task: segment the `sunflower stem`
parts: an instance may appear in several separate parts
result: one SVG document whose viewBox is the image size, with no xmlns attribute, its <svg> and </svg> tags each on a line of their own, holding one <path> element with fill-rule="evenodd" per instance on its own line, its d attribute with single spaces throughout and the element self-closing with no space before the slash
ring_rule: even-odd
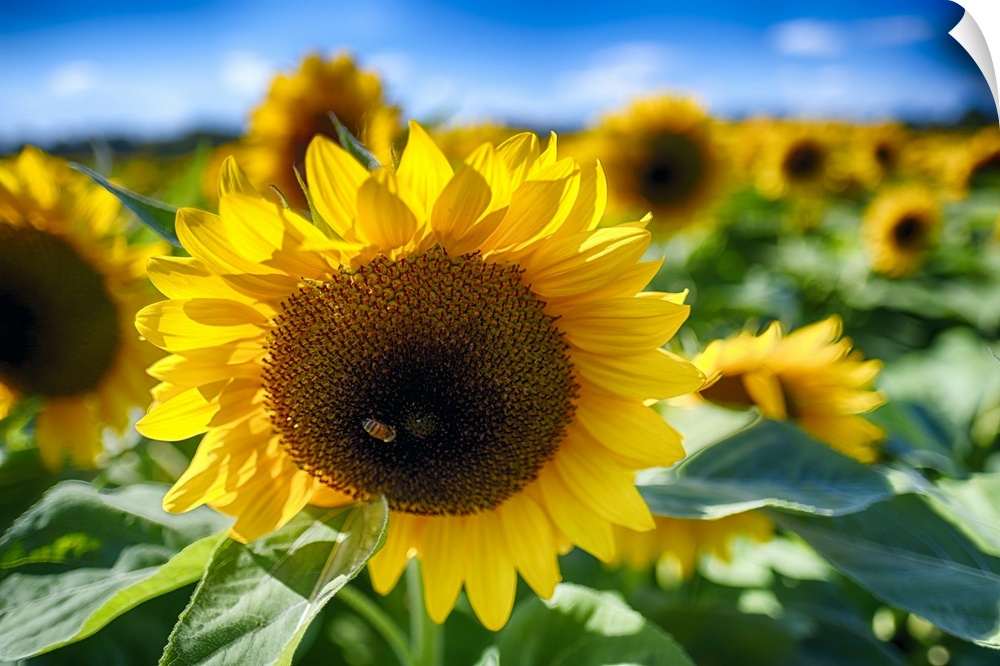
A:
<svg viewBox="0 0 1000 666">
<path fill-rule="evenodd" d="M 415 663 L 403 631 L 386 612 L 368 597 L 348 584 L 337 593 L 338 598 L 369 622 L 373 627 L 386 641 L 395 654 L 402 666 L 408 666 Z"/>
<path fill-rule="evenodd" d="M 414 658 L 414 666 L 441 666 L 442 662 L 441 657 L 441 627 L 431 620 L 426 611 L 420 570 L 418 560 L 414 559 L 409 562 L 406 572 L 406 582 L 409 599 L 410 621 L 411 652 Z"/>
</svg>

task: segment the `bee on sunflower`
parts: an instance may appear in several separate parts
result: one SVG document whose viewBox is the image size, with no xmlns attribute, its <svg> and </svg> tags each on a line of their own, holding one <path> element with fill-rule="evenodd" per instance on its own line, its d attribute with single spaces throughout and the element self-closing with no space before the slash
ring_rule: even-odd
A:
<svg viewBox="0 0 1000 666">
<path fill-rule="evenodd" d="M 122 435 L 129 425 L 130 411 L 148 405 L 151 382 L 144 371 L 161 353 L 140 342 L 132 324 L 135 312 L 155 298 L 144 269 L 147 257 L 166 251 L 165 243 L 127 244 L 117 199 L 63 161 L 30 146 L 15 157 L 0 162 L 0 419 L 25 398 L 40 399 L 33 432 L 45 466 L 56 471 L 68 462 L 90 468 L 100 463 L 103 430 L 108 427 Z"/>
<path fill-rule="evenodd" d="M 136 427 L 147 436 L 171 441 L 205 433 L 191 464 L 165 497 L 164 507 L 175 512 L 206 504 L 236 518 L 231 535 L 247 542 L 281 526 L 307 504 L 328 506 L 385 496 L 391 511 L 385 546 L 368 563 L 375 590 L 391 591 L 411 557 L 421 560 L 428 616 L 442 623 L 464 587 L 476 616 L 491 630 L 503 627 L 512 609 L 518 572 L 538 595 L 548 598 L 559 579 L 557 555 L 576 545 L 607 561 L 614 556 L 613 525 L 651 530 L 654 520 L 633 483 L 636 469 L 674 463 L 684 455 L 679 435 L 646 403 L 696 391 L 705 379 L 697 367 L 661 349 L 689 315 L 682 295 L 642 291 L 661 263 L 640 261 L 651 241 L 641 222 L 598 229 L 606 199 L 603 171 L 558 156 L 555 134 L 543 152 L 535 134 L 520 134 L 498 146 L 484 143 L 455 168 L 419 124 L 410 123 L 408 142 L 396 168 L 381 167 L 369 172 L 333 141 L 319 134 L 304 158 L 310 195 L 325 234 L 294 211 L 262 198 L 233 160 L 223 166 L 219 215 L 186 208 L 177 213 L 176 232 L 190 258 L 162 257 L 149 262 L 150 278 L 169 300 L 149 305 L 135 319 L 141 334 L 171 355 L 152 367 L 155 403 Z"/>
</svg>

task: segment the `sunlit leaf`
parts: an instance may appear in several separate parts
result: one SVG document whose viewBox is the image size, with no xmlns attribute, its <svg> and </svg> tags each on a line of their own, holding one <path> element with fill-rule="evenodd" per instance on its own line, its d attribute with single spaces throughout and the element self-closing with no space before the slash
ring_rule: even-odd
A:
<svg viewBox="0 0 1000 666">
<path fill-rule="evenodd" d="M 173 245 L 180 246 L 175 229 L 175 216 L 177 208 L 170 205 L 136 193 L 113 183 L 94 171 L 82 165 L 75 163 L 70 163 L 72 167 L 82 172 L 120 200 L 122 204 L 138 216 L 141 221 Z"/>
<path fill-rule="evenodd" d="M 0 541 L 0 660 L 16 661 L 88 637 L 116 617 L 147 600 L 199 580 L 211 551 L 228 521 L 206 508 L 179 515 L 165 513 L 160 506 L 166 486 L 138 485 L 110 493 L 102 493 L 85 483 L 70 481 L 56 486 L 12 526 Z"/>
<path fill-rule="evenodd" d="M 339 590 L 357 575 L 378 547 L 387 523 L 388 511 L 383 500 L 362 505 L 333 509 L 310 509 L 299 514 L 280 530 L 245 545 L 229 539 L 219 545 L 188 607 L 183 613 L 160 662 L 162 666 L 225 664 L 255 665 L 288 664 L 311 621 Z"/>
<path fill-rule="evenodd" d="M 827 515 L 855 512 L 894 495 L 893 485 L 880 469 L 857 462 L 812 439 L 796 427 L 782 422 L 764 420 L 754 426 L 697 453 L 680 465 L 675 474 L 663 473 L 658 481 L 647 477 L 638 488 L 653 512 L 660 515 L 687 518 L 715 518 L 769 506 Z"/>
<path fill-rule="evenodd" d="M 665 633 L 629 607 L 615 595 L 572 584 L 561 584 L 548 602 L 534 597 L 516 608 L 498 643 L 499 662 L 505 664 L 559 666 L 582 666 L 606 664 L 642 664 L 648 666 L 680 666 L 692 663 L 679 645 Z"/>
<path fill-rule="evenodd" d="M 862 512 L 826 518 L 768 510 L 769 515 L 783 528 L 797 533 L 838 569 L 881 600 L 920 616 L 949 633 L 984 646 L 1000 648 L 1000 559 L 984 553 L 955 527 L 935 513 L 920 496 L 900 495 L 889 501 L 874 504 Z"/>
</svg>

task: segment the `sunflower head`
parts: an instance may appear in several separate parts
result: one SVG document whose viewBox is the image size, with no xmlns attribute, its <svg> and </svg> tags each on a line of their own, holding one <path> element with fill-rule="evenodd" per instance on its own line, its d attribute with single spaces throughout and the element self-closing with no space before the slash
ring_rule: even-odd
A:
<svg viewBox="0 0 1000 666">
<path fill-rule="evenodd" d="M 842 324 L 838 317 L 834 316 L 784 336 L 780 324 L 774 322 L 759 336 L 744 332 L 725 340 L 712 341 L 694 361 L 710 379 L 700 393 L 703 399 L 728 408 L 756 407 L 766 418 L 794 421 L 810 435 L 847 455 L 866 462 L 874 460 L 877 456 L 875 445 L 884 435 L 881 429 L 860 416 L 884 403 L 884 396 L 871 388 L 882 364 L 877 360 L 864 360 L 860 352 L 853 351 L 850 339 L 841 337 Z"/>
<path fill-rule="evenodd" d="M 612 524 L 649 530 L 653 520 L 634 486 L 635 469 L 671 463 L 683 455 L 678 436 L 646 403 L 700 388 L 704 376 L 692 365 L 660 349 L 687 317 L 682 295 L 640 292 L 660 263 L 637 263 L 651 240 L 640 224 L 598 229 L 605 198 L 603 172 L 558 157 L 554 134 L 543 152 L 533 133 L 478 148 L 455 168 L 422 128 L 413 122 L 398 167 L 367 171 L 335 143 L 319 135 L 306 152 L 306 172 L 320 227 L 260 196 L 232 160 L 223 166 L 219 216 L 184 208 L 177 213 L 177 234 L 192 258 L 160 258 L 150 263 L 150 276 L 169 299 L 143 309 L 135 323 L 144 336 L 172 354 L 150 370 L 157 379 L 156 401 L 137 428 L 150 438 L 175 439 L 206 433 L 191 465 L 164 499 L 167 510 L 183 511 L 204 503 L 235 517 L 234 536 L 247 541 L 275 529 L 308 503 L 327 505 L 384 496 L 392 510 L 386 545 L 368 565 L 376 590 L 391 590 L 411 556 L 422 560 L 428 612 L 443 622 L 464 585 L 476 613 L 490 629 L 504 625 L 512 606 L 518 571 L 539 595 L 550 596 L 558 579 L 557 554 L 576 544 L 606 560 L 613 556 Z"/>
<path fill-rule="evenodd" d="M 870 190 L 898 173 L 901 165 L 903 151 L 909 140 L 908 133 L 901 125 L 893 123 L 857 126 L 844 131 L 847 137 L 838 165 L 843 177 L 848 183 Z"/>
<path fill-rule="evenodd" d="M 601 160 L 607 170 L 610 184 L 609 211 L 612 217 L 623 218 L 652 211 L 651 229 L 663 232 L 677 230 L 693 221 L 705 210 L 719 190 L 723 172 L 721 153 L 716 143 L 714 122 L 695 101 L 684 98 L 661 96 L 638 100 L 622 112 L 606 116 L 593 130 L 579 137 L 577 153 Z"/>
<path fill-rule="evenodd" d="M 99 456 L 101 429 L 109 425 L 123 433 L 128 421 L 128 408 L 146 405 L 149 385 L 143 373 L 153 350 L 140 345 L 130 325 L 134 312 L 151 299 L 143 267 L 147 255 L 164 251 L 162 243 L 130 248 L 121 234 L 118 202 L 114 197 L 63 162 L 29 146 L 16 157 L 0 163 L 0 417 L 19 399 L 33 395 L 42 399 L 35 430 L 43 461 L 52 469 L 60 468 L 67 458 L 78 465 L 93 466 Z"/>
<path fill-rule="evenodd" d="M 917 272 L 923 264 L 938 235 L 941 221 L 941 207 L 935 195 L 926 187 L 919 185 L 904 185 L 882 191 L 869 205 L 863 217 L 863 233 L 869 252 L 872 270 L 893 277 L 907 277 Z"/>
<path fill-rule="evenodd" d="M 359 137 L 379 160 L 385 163 L 391 159 L 392 143 L 400 133 L 398 108 L 384 102 L 381 83 L 376 74 L 359 70 L 350 56 L 342 54 L 330 60 L 313 53 L 303 60 L 298 70 L 291 74 L 279 74 L 272 82 L 266 100 L 251 113 L 247 135 L 237 144 L 219 148 L 220 156 L 235 155 L 255 188 L 277 202 L 278 196 L 270 187 L 276 187 L 292 207 L 304 210 L 307 204 L 295 174 L 296 169 L 305 176 L 305 158 L 307 147 L 314 136 L 321 134 L 337 142 L 337 135 L 330 113 L 334 114 L 354 136 Z"/>
<path fill-rule="evenodd" d="M 764 123 L 765 132 L 756 139 L 760 144 L 755 153 L 754 165 L 755 181 L 758 191 L 769 199 L 776 199 L 791 195 L 814 195 L 824 192 L 831 184 L 833 158 L 835 145 L 833 133 L 830 126 L 816 123 Z"/>
</svg>

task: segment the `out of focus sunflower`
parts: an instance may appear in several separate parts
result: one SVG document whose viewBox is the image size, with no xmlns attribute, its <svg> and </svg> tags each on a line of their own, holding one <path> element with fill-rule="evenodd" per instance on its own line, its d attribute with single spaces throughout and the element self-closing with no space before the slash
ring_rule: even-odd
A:
<svg viewBox="0 0 1000 666">
<path fill-rule="evenodd" d="M 967 139 L 952 143 L 952 149 L 948 154 L 948 159 L 942 163 L 944 173 L 943 186 L 946 196 L 957 200 L 966 197 L 971 189 L 986 183 L 994 187 L 1000 186 L 1000 128 L 992 126 L 980 130 Z"/>
<path fill-rule="evenodd" d="M 702 398 L 724 407 L 741 409 L 755 406 L 763 416 L 777 420 L 791 419 L 813 437 L 850 456 L 866 463 L 875 460 L 878 454 L 876 445 L 884 436 L 883 430 L 861 416 L 884 403 L 886 398 L 872 387 L 882 364 L 876 360 L 864 360 L 861 352 L 853 351 L 850 339 L 841 337 L 842 323 L 838 317 L 833 316 L 784 336 L 780 324 L 774 321 L 759 337 L 745 331 L 728 339 L 712 341 L 693 362 L 708 376 L 707 386 L 700 393 Z"/>
<path fill-rule="evenodd" d="M 103 430 L 108 426 L 123 434 L 129 422 L 129 409 L 148 405 L 151 384 L 144 370 L 159 354 L 153 347 L 141 343 L 132 326 L 135 311 L 152 300 L 152 290 L 144 273 L 147 257 L 166 251 L 163 243 L 129 246 L 120 227 L 120 205 L 114 197 L 60 160 L 29 146 L 16 157 L 0 163 L 0 418 L 22 399 L 33 397 L 42 399 L 35 420 L 35 438 L 45 465 L 59 470 L 68 460 L 79 466 L 95 466 L 100 456 Z"/>
<path fill-rule="evenodd" d="M 900 165 L 901 154 L 908 141 L 908 135 L 904 127 L 896 123 L 885 123 L 881 124 L 857 126 L 849 130 L 849 137 L 844 146 L 843 165 L 844 179 L 865 189 L 873 189 L 897 173 Z"/>
<path fill-rule="evenodd" d="M 413 123 L 397 169 L 366 170 L 336 144 L 320 135 L 305 156 L 311 196 L 321 219 L 340 237 L 334 241 L 294 212 L 261 198 L 232 161 L 224 168 L 219 216 L 187 208 L 177 212 L 177 234 L 193 258 L 157 258 L 148 265 L 153 282 L 171 299 L 144 308 L 135 324 L 147 339 L 173 354 L 150 370 L 161 382 L 154 391 L 155 403 L 136 427 L 151 438 L 175 440 L 206 433 L 189 467 L 163 500 L 168 511 L 184 511 L 204 503 L 236 518 L 233 536 L 248 541 L 280 527 L 308 503 L 327 505 L 384 496 L 392 510 L 386 544 L 368 564 L 374 587 L 383 593 L 393 588 L 411 556 L 421 558 L 428 615 L 439 623 L 448 616 L 464 583 L 473 610 L 491 630 L 506 624 L 514 599 L 518 571 L 539 596 L 550 596 L 559 578 L 557 555 L 576 544 L 606 561 L 614 557 L 613 524 L 651 530 L 653 519 L 633 483 L 636 469 L 673 463 L 684 455 L 678 434 L 644 403 L 699 389 L 705 377 L 692 365 L 660 349 L 689 314 L 681 295 L 641 292 L 660 262 L 636 263 L 650 245 L 650 234 L 636 224 L 597 229 L 604 205 L 600 168 L 582 168 L 571 159 L 557 159 L 554 135 L 544 152 L 534 134 L 520 134 L 496 148 L 485 143 L 455 169 L 420 126 Z"/>
<path fill-rule="evenodd" d="M 622 565 L 636 571 L 646 570 L 655 565 L 660 576 L 669 580 L 680 580 L 689 578 L 694 571 L 700 556 L 711 555 L 727 562 L 731 560 L 731 548 L 734 541 L 742 538 L 762 542 L 767 541 L 773 536 L 774 526 L 771 520 L 760 512 L 747 512 L 710 520 L 684 519 L 654 516 L 655 529 L 639 532 L 623 527 L 615 527 L 616 555 L 612 565 Z"/>
<path fill-rule="evenodd" d="M 572 153 L 592 159 L 599 158 L 607 171 L 610 185 L 608 203 L 609 215 L 613 220 L 652 212 L 651 230 L 655 233 L 675 231 L 689 224 L 704 212 L 720 189 L 723 175 L 722 157 L 714 136 L 714 122 L 694 100 L 667 96 L 660 96 L 636 101 L 621 113 L 607 115 L 593 130 L 575 138 Z"/>
<path fill-rule="evenodd" d="M 863 233 L 869 253 L 872 270 L 893 277 L 906 277 L 914 274 L 923 264 L 938 235 L 941 221 L 941 206 L 936 196 L 926 186 L 911 184 L 894 187 L 881 192 L 869 205 L 863 216 Z"/>
<path fill-rule="evenodd" d="M 761 194 L 770 199 L 801 195 L 812 196 L 821 195 L 834 186 L 831 169 L 836 144 L 828 126 L 818 123 L 794 122 L 774 123 L 769 125 L 763 135 L 757 138 L 759 146 L 755 153 L 753 168 L 755 185 Z"/>
<path fill-rule="evenodd" d="M 238 143 L 222 146 L 214 163 L 219 166 L 226 155 L 235 155 L 255 188 L 277 202 L 278 196 L 271 189 L 272 185 L 278 189 L 292 207 L 303 210 L 308 207 L 295 173 L 296 168 L 303 176 L 306 149 L 313 137 L 319 134 L 337 141 L 337 133 L 330 117 L 331 112 L 384 163 L 390 162 L 393 142 L 400 134 L 399 109 L 384 102 L 381 82 L 375 73 L 360 70 L 349 56 L 341 54 L 330 61 L 312 53 L 304 59 L 297 71 L 291 74 L 280 74 L 272 81 L 266 100 L 251 113 L 247 134 Z M 215 179 L 206 193 L 211 202 L 217 197 Z"/>
</svg>

